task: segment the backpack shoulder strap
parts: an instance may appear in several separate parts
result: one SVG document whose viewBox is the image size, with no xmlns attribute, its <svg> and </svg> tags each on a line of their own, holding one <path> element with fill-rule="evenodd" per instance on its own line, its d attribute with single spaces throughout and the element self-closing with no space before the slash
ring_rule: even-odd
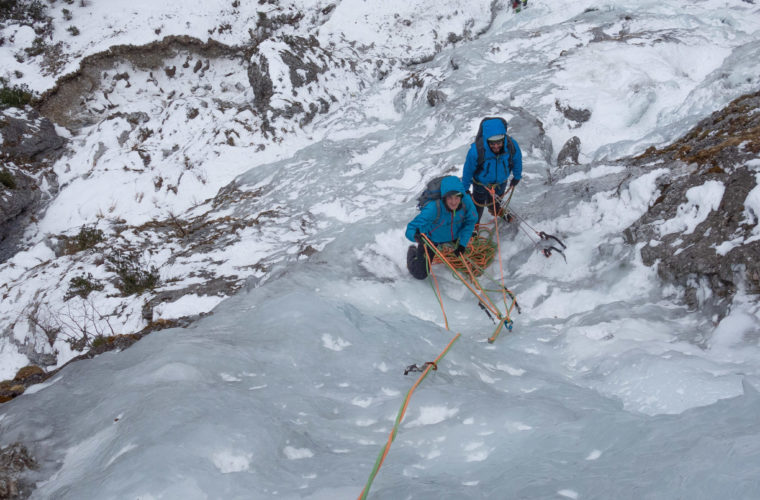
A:
<svg viewBox="0 0 760 500">
<path fill-rule="evenodd" d="M 503 124 L 506 132 L 507 128 L 507 123 L 505 119 L 501 117 L 486 117 L 481 120 L 479 125 L 475 140 L 477 155 L 476 167 L 472 177 L 476 177 L 480 172 L 482 170 L 485 157 L 485 149 L 482 129 L 485 121 L 496 119 L 500 120 Z M 509 136 L 505 134 L 505 145 L 509 153 L 509 158 L 508 156 L 510 171 L 513 167 L 513 157 L 515 153 L 515 148 L 511 141 Z"/>
<path fill-rule="evenodd" d="M 516 153 L 516 149 L 511 137 L 507 134 L 505 137 L 505 144 L 507 148 L 508 154 L 508 161 L 510 172 L 513 172 L 514 168 L 514 157 Z"/>
<path fill-rule="evenodd" d="M 473 177 L 477 176 L 479 174 L 483 167 L 485 152 L 482 136 L 476 139 L 475 146 L 476 144 L 477 158 L 476 167 L 474 172 Z"/>
</svg>

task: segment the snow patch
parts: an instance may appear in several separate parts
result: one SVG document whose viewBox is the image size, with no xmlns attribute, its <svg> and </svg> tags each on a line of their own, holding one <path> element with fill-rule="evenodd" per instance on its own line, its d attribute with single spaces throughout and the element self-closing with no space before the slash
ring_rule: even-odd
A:
<svg viewBox="0 0 760 500">
<path fill-rule="evenodd" d="M 563 489 L 558 491 L 557 490 L 557 494 L 561 496 L 575 500 L 579 498 L 579 494 L 576 491 L 568 489 Z"/>
<path fill-rule="evenodd" d="M 585 460 L 587 460 L 591 461 L 596 460 L 601 457 L 602 453 L 600 450 L 592 450 L 586 458 Z"/>
<path fill-rule="evenodd" d="M 334 339 L 330 334 L 323 334 L 321 338 L 323 347 L 333 351 L 341 351 L 348 347 L 352 345 L 350 342 L 346 341 L 339 337 Z"/>
<path fill-rule="evenodd" d="M 438 424 L 456 415 L 460 411 L 456 408 L 449 408 L 445 406 L 422 406 L 419 411 L 419 416 L 414 420 L 407 423 L 405 426 L 411 428 L 421 426 Z"/>
<path fill-rule="evenodd" d="M 193 316 L 211 311 L 215 307 L 224 300 L 224 297 L 216 296 L 200 296 L 196 294 L 188 294 L 173 302 L 167 303 L 159 303 L 153 310 L 153 322 L 162 319 L 175 319 L 187 316 Z"/>
<path fill-rule="evenodd" d="M 288 459 L 293 460 L 297 460 L 314 457 L 314 453 L 310 449 L 306 448 L 297 448 L 290 446 L 286 446 L 283 450 L 283 452 Z"/>
<path fill-rule="evenodd" d="M 212 461 L 215 466 L 221 473 L 225 474 L 249 470 L 252 454 L 235 451 L 226 450 L 215 453 L 212 457 Z"/>
<path fill-rule="evenodd" d="M 697 226 L 705 220 L 711 211 L 717 210 L 723 197 L 725 189 L 724 184 L 718 181 L 712 180 L 700 186 L 696 186 L 689 189 L 686 193 L 687 202 L 682 204 L 677 208 L 677 212 L 675 217 L 659 224 L 659 228 L 660 236 L 677 232 L 685 234 L 689 234 L 693 233 Z"/>
<path fill-rule="evenodd" d="M 588 180 L 604 176 L 621 172 L 625 170 L 625 168 L 621 166 L 599 166 L 589 170 L 588 172 L 576 172 L 561 179 L 556 183 L 561 184 L 565 184 L 577 182 L 584 180 Z"/>
</svg>

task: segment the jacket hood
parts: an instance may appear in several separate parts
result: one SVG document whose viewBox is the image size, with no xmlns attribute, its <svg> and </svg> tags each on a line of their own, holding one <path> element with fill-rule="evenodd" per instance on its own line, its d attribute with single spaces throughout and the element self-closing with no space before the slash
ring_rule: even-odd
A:
<svg viewBox="0 0 760 500">
<path fill-rule="evenodd" d="M 463 195 L 465 193 L 463 185 L 461 181 L 458 177 L 454 176 L 448 176 L 443 178 L 441 182 L 441 197 L 444 198 L 448 194 L 452 192 L 456 192 Z"/>
<path fill-rule="evenodd" d="M 482 135 L 485 142 L 488 138 L 495 135 L 505 135 L 507 131 L 504 125 L 501 120 L 497 119 L 492 119 L 484 122 L 482 127 L 483 133 Z"/>
</svg>

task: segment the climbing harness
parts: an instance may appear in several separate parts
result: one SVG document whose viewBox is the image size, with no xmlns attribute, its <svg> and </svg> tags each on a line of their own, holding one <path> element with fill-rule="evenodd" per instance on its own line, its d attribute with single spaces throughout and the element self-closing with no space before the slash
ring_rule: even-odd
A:
<svg viewBox="0 0 760 500">
<path fill-rule="evenodd" d="M 477 184 L 484 188 L 486 192 L 490 194 L 492 202 L 483 204 L 479 203 L 473 198 L 473 203 L 479 207 L 488 208 L 489 212 L 492 216 L 504 218 L 508 206 L 514 192 L 514 186 L 510 186 L 501 197 L 497 196 L 495 191 L 498 184 L 493 184 L 485 185 L 473 180 L 473 184 Z M 507 200 L 503 201 L 504 196 L 507 196 Z M 500 200 L 500 203 L 497 204 L 496 200 Z"/>
</svg>

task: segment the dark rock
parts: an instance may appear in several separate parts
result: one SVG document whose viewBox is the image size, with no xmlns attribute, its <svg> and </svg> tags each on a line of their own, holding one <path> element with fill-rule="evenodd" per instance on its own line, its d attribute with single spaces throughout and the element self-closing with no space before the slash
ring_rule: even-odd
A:
<svg viewBox="0 0 760 500">
<path fill-rule="evenodd" d="M 271 99 L 274 94 L 273 83 L 269 74 L 269 64 L 267 58 L 263 55 L 259 55 L 251 60 L 248 69 L 248 79 L 254 92 L 254 107 L 261 115 L 265 115 L 270 108 L 270 103 Z"/>
<path fill-rule="evenodd" d="M 46 379 L 47 375 L 43 369 L 35 365 L 28 365 L 18 370 L 13 380 L 13 381 L 27 385 L 38 383 Z"/>
<path fill-rule="evenodd" d="M 687 305 L 705 308 L 721 316 L 726 313 L 732 297 L 740 287 L 753 294 L 760 293 L 760 241 L 743 242 L 751 237 L 758 224 L 758 214 L 748 218 L 745 213 L 746 195 L 757 186 L 757 171 L 746 166 L 746 162 L 756 158 L 760 152 L 760 92 L 741 97 L 700 122 L 682 138 L 662 150 L 651 148 L 640 156 L 631 160 L 632 165 L 671 166 L 671 173 L 659 179 L 658 184 L 661 194 L 645 214 L 623 233 L 629 243 L 645 243 L 640 252 L 645 265 L 657 265 L 658 274 L 664 280 L 685 287 Z M 660 235 L 661 223 L 677 217 L 679 206 L 687 202 L 686 194 L 689 189 L 703 185 L 709 181 L 718 181 L 726 187 L 717 210 L 713 210 L 689 235 L 682 231 Z"/>
<path fill-rule="evenodd" d="M 63 150 L 65 139 L 58 136 L 52 123 L 30 107 L 26 109 L 0 112 L 0 135 L 2 146 L 0 156 L 3 166 L 0 170 L 0 262 L 4 262 L 16 252 L 15 244 L 21 236 L 29 218 L 40 208 L 43 195 L 38 185 L 44 177 L 49 186 L 56 187 L 57 181 L 51 167 Z"/>
<path fill-rule="evenodd" d="M 603 27 L 596 27 L 591 29 L 591 34 L 592 32 L 593 37 L 590 42 L 595 43 L 609 41 L 614 40 L 614 38 L 606 34 Z"/>
<path fill-rule="evenodd" d="M 297 27 L 299 22 L 303 19 L 304 15 L 302 12 L 298 11 L 293 12 L 289 11 L 274 15 L 270 12 L 263 12 L 259 11 L 255 29 L 249 29 L 249 33 L 254 42 L 258 43 L 270 37 L 281 28 L 285 26 L 290 26 Z"/>
<path fill-rule="evenodd" d="M 562 113 L 565 118 L 576 123 L 576 127 L 585 122 L 589 120 L 591 116 L 591 111 L 586 109 L 577 109 L 570 106 L 566 104 L 562 104 L 559 100 L 555 100 L 555 105 L 556 109 Z"/>
<path fill-rule="evenodd" d="M 701 121 L 686 135 L 671 145 L 661 150 L 651 149 L 635 159 L 642 162 L 661 161 L 669 162 L 678 161 L 688 164 L 697 164 L 701 172 L 712 171 L 719 173 L 729 171 L 742 162 L 757 157 L 760 151 L 760 91 L 738 98 L 722 110 Z"/>
<path fill-rule="evenodd" d="M 282 60 L 289 68 L 290 81 L 294 88 L 300 88 L 317 81 L 318 75 L 327 71 L 327 66 L 323 64 L 317 64 L 313 59 L 309 58 L 307 53 L 319 48 L 319 44 L 315 37 L 306 38 L 296 37 L 290 43 L 291 51 L 281 53 Z"/>
<path fill-rule="evenodd" d="M 33 482 L 27 478 L 25 472 L 37 469 L 37 463 L 28 451 L 26 447 L 19 443 L 14 443 L 4 448 L 0 449 L 0 499 L 20 499 L 29 497 L 34 488 Z"/>
<path fill-rule="evenodd" d="M 429 90 L 427 94 L 427 101 L 430 106 L 433 107 L 440 103 L 445 102 L 447 97 L 445 93 L 439 90 Z"/>
<path fill-rule="evenodd" d="M 2 155 L 5 160 L 10 159 L 17 162 L 33 162 L 52 155 L 63 147 L 65 140 L 56 133 L 54 125 L 46 118 L 41 117 L 37 111 L 30 109 L 21 118 L 4 113 L 0 116 L 0 135 L 2 135 Z"/>
<path fill-rule="evenodd" d="M 0 184 L 0 243 L 4 240 L 12 230 L 12 226 L 15 220 L 22 214 L 29 210 L 40 198 L 40 192 L 34 179 L 26 175 L 18 169 L 3 171 L 12 176 L 13 182 L 13 188 L 9 188 L 4 184 Z M 0 254 L 0 262 L 5 260 Z"/>
<path fill-rule="evenodd" d="M 20 369 L 12 380 L 0 381 L 0 403 L 6 402 L 24 393 L 27 387 L 41 382 L 47 379 L 50 375 L 37 365 L 29 365 Z M 0 499 L 4 498 L 1 494 Z"/>
<path fill-rule="evenodd" d="M 646 265 L 658 264 L 658 273 L 664 280 L 682 285 L 687 288 L 687 303 L 694 308 L 702 305 L 697 298 L 698 286 L 707 285 L 715 296 L 715 301 L 721 302 L 732 297 L 739 286 L 738 281 L 746 281 L 747 291 L 751 293 L 760 293 L 760 263 L 756 258 L 760 253 L 760 241 L 736 245 L 723 255 L 717 251 L 727 241 L 748 239 L 757 223 L 746 224 L 743 216 L 744 202 L 749 192 L 756 186 L 755 173 L 743 167 L 729 174 L 713 174 L 688 176 L 677 180 L 666 187 L 662 195 L 646 214 L 629 229 L 627 236 L 632 241 L 647 242 L 641 251 L 642 259 Z M 660 236 L 655 222 L 673 219 L 677 214 L 679 205 L 686 202 L 686 193 L 690 188 L 702 185 L 709 180 L 717 180 L 725 184 L 725 191 L 718 210 L 713 211 L 696 228 L 691 234 L 677 232 Z"/>
<path fill-rule="evenodd" d="M 334 58 L 331 54 L 323 49 L 315 37 L 282 36 L 282 41 L 287 45 L 287 49 L 281 49 L 276 54 L 262 51 L 261 47 L 257 46 L 252 53 L 248 69 L 248 79 L 254 92 L 254 108 L 263 117 L 269 116 L 276 118 L 281 116 L 288 119 L 298 118 L 298 123 L 302 126 L 311 122 L 316 114 L 329 110 L 328 94 L 324 93 L 320 95 L 314 91 L 319 89 L 313 84 L 318 83 L 320 76 L 328 74 L 330 68 L 341 67 L 354 64 L 352 62 Z M 289 103 L 279 108 L 273 108 L 271 104 L 275 91 L 270 68 L 271 58 L 279 58 L 288 69 L 288 79 L 292 88 L 292 93 L 285 96 Z M 270 128 L 267 122 L 264 128 Z M 299 90 L 305 88 L 305 93 Z"/>
<path fill-rule="evenodd" d="M 579 157 L 581 141 L 576 135 L 567 141 L 566 142 L 560 151 L 557 158 L 557 166 L 561 167 L 572 164 L 577 165 L 579 162 L 578 157 Z"/>
</svg>

